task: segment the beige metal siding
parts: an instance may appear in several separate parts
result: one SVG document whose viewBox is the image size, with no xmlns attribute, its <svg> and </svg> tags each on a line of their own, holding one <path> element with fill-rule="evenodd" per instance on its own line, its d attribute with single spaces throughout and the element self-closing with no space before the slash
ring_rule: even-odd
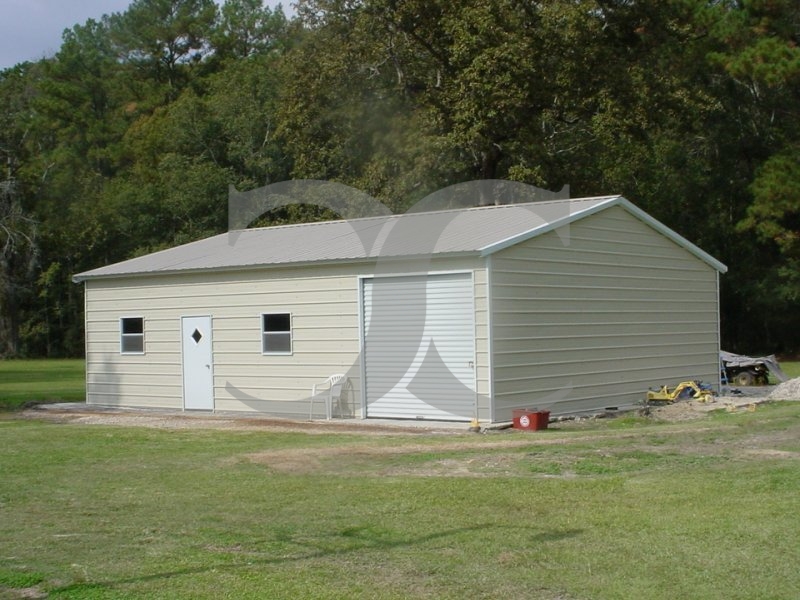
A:
<svg viewBox="0 0 800 600">
<path fill-rule="evenodd" d="M 476 387 L 478 410 L 478 418 L 482 421 L 491 421 L 491 395 L 490 376 L 491 366 L 489 346 L 488 283 L 487 270 L 483 264 L 480 268 L 474 268 L 473 273 L 475 320 L 475 367 Z"/>
<path fill-rule="evenodd" d="M 180 316 L 211 315 L 213 332 L 215 410 L 253 410 L 281 416 L 307 416 L 310 387 L 333 373 L 349 371 L 356 407 L 359 399 L 358 359 L 359 343 L 357 280 L 350 267 L 327 267 L 147 277 L 87 281 L 87 399 L 90 404 L 166 407 L 179 409 L 183 407 Z M 263 355 L 261 347 L 261 313 L 286 311 L 292 314 L 293 351 L 291 355 Z M 145 318 L 145 354 L 139 356 L 119 354 L 119 319 L 123 315 L 139 315 Z M 320 416 L 324 407 L 317 405 Z"/>
<path fill-rule="evenodd" d="M 593 411 L 611 406 L 630 406 L 642 401 L 648 387 L 692 378 L 718 384 L 718 318 L 717 271 L 618 206 L 572 224 L 569 228 L 551 232 L 502 251 L 491 257 L 492 309 L 495 420 L 510 420 L 514 408 L 542 408 L 560 414 Z"/>
<path fill-rule="evenodd" d="M 308 417 L 308 399 L 312 384 L 338 372 L 347 372 L 352 384 L 353 402 L 358 416 L 361 407 L 358 275 L 371 273 L 373 267 L 368 264 L 266 269 L 88 280 L 86 286 L 87 402 L 93 404 L 181 409 L 183 405 L 180 317 L 209 314 L 212 318 L 215 410 L 257 411 L 278 416 Z M 474 259 L 441 259 L 425 267 L 443 270 L 473 270 L 476 295 L 476 344 L 478 392 L 486 399 L 480 407 L 481 418 L 488 419 L 488 337 L 485 270 Z M 292 316 L 293 354 L 289 355 L 261 355 L 261 314 L 267 312 L 290 312 Z M 145 354 L 123 356 L 119 351 L 119 317 L 140 315 L 145 321 Z M 410 273 L 418 272 L 413 262 L 402 262 L 396 268 Z M 324 416 L 324 407 L 318 403 L 314 414 L 318 417 Z"/>
</svg>

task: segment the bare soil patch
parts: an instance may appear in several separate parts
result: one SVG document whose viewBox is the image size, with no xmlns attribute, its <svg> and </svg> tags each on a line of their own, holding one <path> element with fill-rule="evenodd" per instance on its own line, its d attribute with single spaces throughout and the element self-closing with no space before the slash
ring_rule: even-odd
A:
<svg viewBox="0 0 800 600">
<path fill-rule="evenodd" d="M 651 416 L 657 419 L 672 422 L 678 422 L 703 418 L 708 412 L 716 410 L 727 410 L 733 412 L 740 410 L 753 410 L 756 405 L 772 400 L 771 394 L 776 386 L 753 386 L 737 388 L 724 388 L 722 395 L 717 396 L 710 402 L 702 402 L 695 400 L 685 400 L 659 406 L 650 406 L 646 412 Z"/>
<path fill-rule="evenodd" d="M 0 585 L 0 598 L 7 598 L 10 600 L 31 600 L 47 598 L 48 593 L 42 590 L 38 587 L 18 588 L 5 588 Z"/>
<path fill-rule="evenodd" d="M 64 403 L 60 404 L 42 404 L 25 410 L 21 413 L 24 418 L 44 419 L 49 421 L 93 425 L 112 425 L 149 427 L 163 429 L 206 429 L 298 432 L 313 434 L 349 433 L 370 435 L 403 434 L 423 434 L 440 433 L 468 435 L 468 424 L 424 422 L 409 424 L 401 422 L 380 422 L 356 419 L 350 420 L 310 421 L 275 418 L 248 413 L 187 413 L 180 411 L 97 407 L 79 403 Z M 715 397 L 713 402 L 706 403 L 690 400 L 649 408 L 645 412 L 655 419 L 676 423 L 701 418 L 710 411 L 722 409 L 733 410 L 744 410 L 751 405 L 776 399 L 800 399 L 800 378 L 777 386 L 755 386 L 739 388 L 724 388 L 723 395 Z M 567 428 L 571 427 L 571 421 L 565 421 L 557 426 Z"/>
<path fill-rule="evenodd" d="M 373 438 L 354 442 L 342 439 L 342 443 L 273 449 L 225 458 L 221 466 L 244 461 L 259 464 L 280 473 L 370 473 L 376 475 L 405 476 L 494 477 L 519 473 L 521 461 L 536 461 L 545 447 L 590 444 L 606 439 L 620 447 L 598 453 L 582 450 L 559 452 L 558 458 L 548 457 L 557 473 L 537 472 L 540 477 L 567 477 L 571 475 L 570 465 L 581 460 L 611 461 L 632 452 L 658 455 L 665 449 L 651 443 L 638 428 L 609 430 L 592 428 L 581 432 L 588 418 L 552 423 L 548 431 L 535 433 L 513 430 L 491 431 L 484 435 L 469 433 L 466 424 L 416 424 L 412 426 L 364 421 L 297 421 L 251 415 L 191 414 L 163 411 L 88 408 L 84 405 L 61 407 L 50 405 L 23 411 L 22 418 L 86 425 L 106 425 L 180 430 L 203 429 L 230 431 L 298 432 L 316 435 L 342 433 Z M 712 410 L 747 411 L 766 401 L 771 388 L 753 388 L 744 393 L 716 398 L 713 402 L 684 401 L 647 409 L 650 418 L 669 423 L 656 433 L 663 438 L 680 437 L 680 443 L 668 443 L 670 451 L 681 455 L 724 456 L 745 460 L 799 459 L 800 452 L 789 451 L 795 431 L 760 435 L 720 435 L 724 430 L 730 432 L 735 426 L 716 423 L 705 427 L 693 421 L 703 418 Z M 441 439 L 415 442 L 413 436 L 439 434 Z M 529 459 L 524 458 L 525 449 L 530 451 Z"/>
<path fill-rule="evenodd" d="M 454 427 L 438 427 L 433 424 L 429 427 L 373 424 L 361 421 L 304 421 L 264 417 L 256 415 L 236 416 L 213 414 L 193 414 L 127 409 L 103 409 L 88 408 L 84 405 L 62 408 L 52 405 L 42 405 L 20 413 L 25 418 L 88 425 L 106 425 L 132 427 L 147 427 L 161 429 L 200 429 L 293 432 L 299 432 L 313 434 L 354 433 L 367 435 L 392 433 L 405 434 L 427 434 L 444 432 L 455 433 L 461 432 Z"/>
<path fill-rule="evenodd" d="M 244 459 L 264 465 L 281 472 L 298 472 L 305 473 L 319 470 L 327 463 L 335 463 L 337 458 L 346 458 L 351 463 L 376 457 L 398 456 L 428 453 L 442 453 L 475 450 L 491 450 L 529 446 L 538 442 L 528 435 L 489 442 L 479 438 L 472 441 L 463 441 L 450 443 L 426 444 L 378 445 L 370 443 L 352 444 L 333 447 L 317 448 L 296 448 L 273 450 L 245 455 Z M 450 461 L 449 465 L 444 464 L 450 459 L 443 459 L 443 469 L 451 474 L 459 470 L 454 465 L 465 461 Z M 544 440 L 540 438 L 539 443 L 562 444 L 567 442 L 566 438 L 551 438 Z M 472 471 L 465 471 L 465 474 L 472 474 Z"/>
</svg>

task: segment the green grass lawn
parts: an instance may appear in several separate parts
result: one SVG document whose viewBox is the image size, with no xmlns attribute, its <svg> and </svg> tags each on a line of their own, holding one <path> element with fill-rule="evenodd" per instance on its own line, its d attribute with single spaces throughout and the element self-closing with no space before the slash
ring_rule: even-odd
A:
<svg viewBox="0 0 800 600">
<path fill-rule="evenodd" d="M 790 379 L 800 377 L 800 361 L 787 361 L 779 363 L 782 371 L 787 375 Z"/>
<path fill-rule="evenodd" d="M 19 598 L 36 591 L 55 599 L 160 598 L 521 598 L 553 599 L 800 598 L 800 464 L 800 402 L 760 406 L 755 412 L 717 413 L 696 422 L 661 424 L 634 418 L 556 425 L 541 433 L 519 433 L 383 436 L 196 429 L 155 429 L 24 420 L 14 412 L 0 418 L 0 597 Z"/>
<path fill-rule="evenodd" d="M 83 401 L 85 397 L 85 380 L 84 361 L 80 359 L 38 359 L 36 360 L 0 360 L 0 410 L 15 409 L 29 402 L 54 402 Z"/>
</svg>

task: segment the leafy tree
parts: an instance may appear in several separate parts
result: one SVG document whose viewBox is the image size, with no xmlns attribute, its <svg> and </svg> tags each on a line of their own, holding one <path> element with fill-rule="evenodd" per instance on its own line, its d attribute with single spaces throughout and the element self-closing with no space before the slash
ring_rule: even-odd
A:
<svg viewBox="0 0 800 600">
<path fill-rule="evenodd" d="M 284 43 L 288 22 L 280 4 L 273 10 L 263 4 L 263 0 L 227 0 L 221 7 L 219 21 L 212 36 L 212 42 L 216 53 L 223 59 L 243 59 L 278 49 Z"/>
<path fill-rule="evenodd" d="M 54 58 L 37 64 L 32 96 L 29 103 L 28 130 L 25 143 L 28 156 L 18 175 L 31 199 L 31 211 L 40 222 L 39 233 L 40 257 L 39 291 L 22 326 L 25 340 L 24 352 L 70 355 L 81 352 L 82 291 L 70 281 L 72 274 L 98 259 L 89 256 L 89 249 L 104 245 L 92 235 L 87 241 L 86 232 L 94 232 L 104 182 L 118 173 L 121 167 L 120 142 L 130 119 L 125 96 L 119 84 L 121 75 L 110 38 L 108 18 L 97 21 L 90 20 L 65 32 L 62 46 Z M 106 237 L 105 244 L 114 243 Z"/>
<path fill-rule="evenodd" d="M 30 298 L 33 271 L 36 265 L 38 250 L 36 231 L 36 224 L 22 209 L 13 178 L 0 182 L 0 357 L 16 355 L 19 349 L 19 335 L 20 317 L 23 301 Z"/>
<path fill-rule="evenodd" d="M 744 0 L 740 2 L 591 0 L 552 2 L 437 0 L 299 0 L 295 21 L 255 0 L 229 0 L 218 9 L 212 0 L 135 0 L 127 11 L 68 29 L 57 56 L 0 73 L 0 158 L 3 162 L 3 248 L 4 295 L 0 299 L 0 334 L 4 351 L 56 355 L 81 353 L 82 291 L 69 280 L 75 272 L 225 230 L 228 185 L 244 190 L 292 178 L 333 179 L 362 189 L 399 211 L 438 188 L 469 179 L 507 178 L 556 190 L 569 183 L 574 196 L 620 192 L 732 267 L 721 281 L 724 344 L 745 351 L 795 349 L 800 290 L 798 245 L 800 117 L 797 92 L 800 73 L 800 6 L 792 0 Z M 330 214 L 298 206 L 264 216 L 262 224 L 328 218 Z M 750 347 L 756 337 L 765 348 Z"/>
<path fill-rule="evenodd" d="M 37 224 L 31 213 L 29 191 L 20 176 L 25 164 L 30 158 L 27 142 L 31 128 L 29 119 L 36 69 L 28 63 L 0 72 L 0 163 L 2 167 L 0 174 L 0 357 L 16 355 L 20 349 L 20 328 L 25 316 L 25 307 L 35 295 L 35 273 L 40 251 L 40 244 Z"/>
<path fill-rule="evenodd" d="M 797 238 L 800 233 L 800 202 L 796 153 L 800 145 L 800 98 L 797 93 L 800 76 L 800 4 L 786 0 L 774 1 L 751 0 L 725 12 L 711 32 L 725 44 L 709 57 L 711 64 L 727 75 L 727 123 L 738 135 L 740 142 L 734 146 L 737 159 L 736 172 L 740 176 L 742 188 L 748 193 L 748 202 L 736 216 L 738 228 L 731 235 L 738 239 L 737 255 L 731 258 L 739 266 L 744 258 L 751 273 L 742 284 L 724 292 L 727 305 L 738 308 L 735 327 L 728 327 L 731 337 L 748 341 L 757 330 L 762 343 L 769 351 L 797 349 L 792 332 L 800 325 L 800 285 Z"/>
<path fill-rule="evenodd" d="M 146 81 L 166 85 L 166 99 L 174 99 L 187 81 L 192 67 L 200 63 L 210 50 L 210 39 L 217 16 L 217 7 L 213 0 L 135 0 L 124 13 L 111 15 L 110 20 L 114 40 L 124 61 L 140 70 L 140 77 Z"/>
</svg>

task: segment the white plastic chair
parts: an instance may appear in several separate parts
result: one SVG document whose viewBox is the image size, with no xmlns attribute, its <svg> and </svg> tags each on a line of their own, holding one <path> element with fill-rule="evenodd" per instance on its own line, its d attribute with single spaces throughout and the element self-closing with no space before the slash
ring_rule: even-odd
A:
<svg viewBox="0 0 800 600">
<path fill-rule="evenodd" d="M 326 416 L 327 420 L 331 420 L 332 416 L 332 410 L 334 403 L 334 399 L 338 403 L 340 399 L 345 380 L 345 374 L 334 374 L 329 377 L 323 382 L 313 385 L 311 394 L 310 405 L 309 418 L 313 419 L 313 410 L 314 402 L 317 396 L 317 392 L 318 388 L 328 388 L 325 400 L 326 406 Z"/>
</svg>

